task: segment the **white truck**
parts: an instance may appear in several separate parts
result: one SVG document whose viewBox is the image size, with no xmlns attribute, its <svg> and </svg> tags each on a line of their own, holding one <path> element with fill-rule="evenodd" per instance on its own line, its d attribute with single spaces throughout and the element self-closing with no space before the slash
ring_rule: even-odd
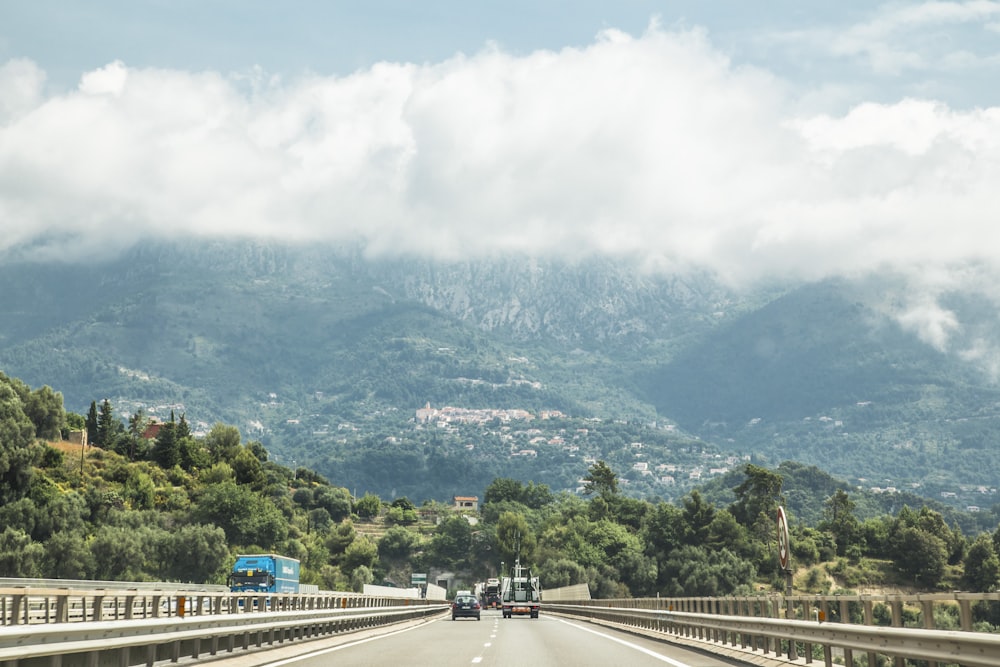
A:
<svg viewBox="0 0 1000 667">
<path fill-rule="evenodd" d="M 538 618 L 540 610 L 540 587 L 538 578 L 531 575 L 530 569 L 520 564 L 521 560 L 517 559 L 509 576 L 501 578 L 501 609 L 503 618 L 510 618 L 515 615 L 529 615 L 534 619 Z"/>
</svg>

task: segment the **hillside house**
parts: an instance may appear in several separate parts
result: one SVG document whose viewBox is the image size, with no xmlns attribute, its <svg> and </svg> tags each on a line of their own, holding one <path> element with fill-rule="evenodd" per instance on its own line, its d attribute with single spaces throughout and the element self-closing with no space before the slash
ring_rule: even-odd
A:
<svg viewBox="0 0 1000 667">
<path fill-rule="evenodd" d="M 478 511 L 478 496 L 453 496 L 453 505 L 455 510 L 470 511 Z"/>
</svg>

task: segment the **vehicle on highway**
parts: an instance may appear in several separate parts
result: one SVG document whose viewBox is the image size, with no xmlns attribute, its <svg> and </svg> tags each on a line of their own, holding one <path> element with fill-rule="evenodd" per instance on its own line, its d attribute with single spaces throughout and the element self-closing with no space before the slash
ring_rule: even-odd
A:
<svg viewBox="0 0 1000 667">
<path fill-rule="evenodd" d="M 459 618 L 474 618 L 481 621 L 481 606 L 479 601 L 473 594 L 459 594 L 454 599 L 451 606 L 451 612 L 453 621 Z"/>
<path fill-rule="evenodd" d="M 476 592 L 480 600 L 482 606 L 486 608 L 500 608 L 501 604 L 500 597 L 500 578 L 489 578 L 484 582 L 477 583 Z"/>
<path fill-rule="evenodd" d="M 519 557 L 515 562 L 511 575 L 501 578 L 501 609 L 503 618 L 511 618 L 515 615 L 528 615 L 533 619 L 538 619 L 540 611 L 540 594 L 541 590 L 538 577 L 533 576 L 529 568 L 521 565 Z"/>
<path fill-rule="evenodd" d="M 300 560 L 274 554 L 253 554 L 251 555 L 238 555 L 227 580 L 231 591 L 246 593 L 256 592 L 265 593 L 299 593 Z"/>
</svg>

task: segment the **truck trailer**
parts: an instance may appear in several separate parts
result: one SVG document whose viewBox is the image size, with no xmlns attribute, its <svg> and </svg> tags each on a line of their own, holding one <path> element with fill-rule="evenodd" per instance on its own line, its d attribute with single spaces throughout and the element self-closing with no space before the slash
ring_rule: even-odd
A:
<svg viewBox="0 0 1000 667">
<path fill-rule="evenodd" d="M 231 592 L 292 593 L 298 593 L 300 589 L 299 579 L 301 562 L 297 559 L 273 554 L 253 554 L 251 555 L 238 555 L 227 582 Z"/>
<path fill-rule="evenodd" d="M 489 578 L 481 584 L 482 588 L 479 596 L 483 607 L 494 608 L 498 608 L 501 606 L 500 599 L 500 578 Z"/>
</svg>

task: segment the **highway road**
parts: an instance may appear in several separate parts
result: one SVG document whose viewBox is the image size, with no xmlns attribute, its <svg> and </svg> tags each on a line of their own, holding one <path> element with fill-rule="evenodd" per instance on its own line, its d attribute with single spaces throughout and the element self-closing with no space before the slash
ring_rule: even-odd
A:
<svg viewBox="0 0 1000 667">
<path fill-rule="evenodd" d="M 475 667 L 480 666 L 503 667 L 617 667 L 621 665 L 632 667 L 733 667 L 734 662 L 581 621 L 542 614 L 537 620 L 524 617 L 502 619 L 499 611 L 484 610 L 481 621 L 466 619 L 452 621 L 449 615 L 399 629 L 389 628 L 341 637 L 332 642 L 320 641 L 297 645 L 294 651 L 301 655 L 286 657 L 292 647 L 210 663 L 222 667 L 246 667 L 250 665 L 273 667 L 375 667 L 394 666 Z"/>
</svg>

